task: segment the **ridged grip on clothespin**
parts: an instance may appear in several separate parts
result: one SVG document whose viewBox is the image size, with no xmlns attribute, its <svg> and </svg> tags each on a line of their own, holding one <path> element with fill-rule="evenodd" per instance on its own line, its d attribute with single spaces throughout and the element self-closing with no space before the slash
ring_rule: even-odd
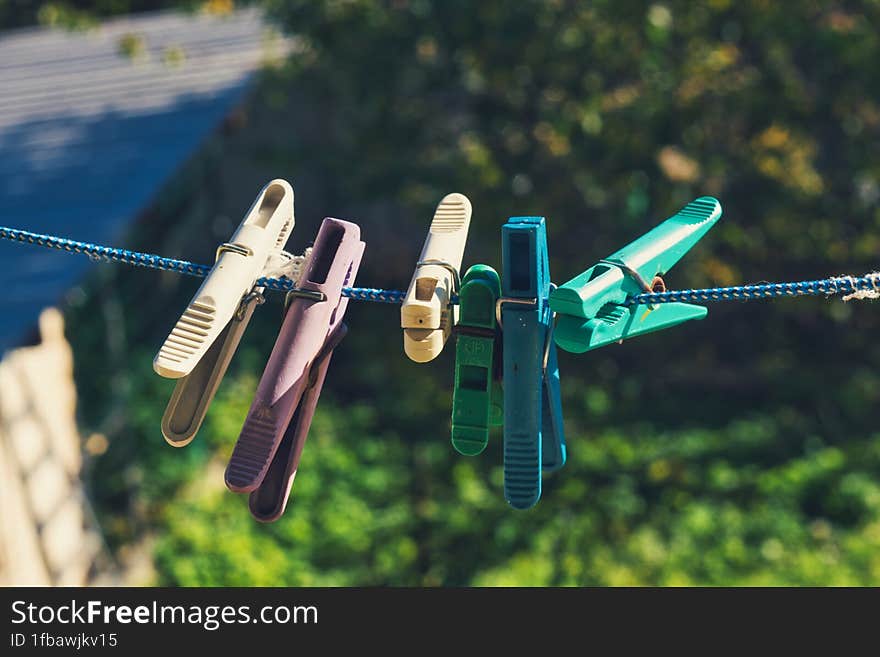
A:
<svg viewBox="0 0 880 657">
<path fill-rule="evenodd" d="M 404 350 L 408 357 L 415 362 L 428 362 L 440 354 L 457 319 L 457 310 L 451 303 L 460 270 L 472 213 L 471 203 L 463 194 L 453 193 L 443 198 L 436 210 L 424 245 L 401 309 L 401 326 L 404 330 Z"/>
<path fill-rule="evenodd" d="M 219 248 L 216 263 L 165 341 L 154 361 L 154 370 L 165 378 L 181 378 L 191 373 L 236 314 L 243 298 L 250 292 L 261 275 L 272 253 L 282 249 L 294 224 L 294 194 L 290 184 L 277 178 L 265 186 L 230 241 Z"/>
<path fill-rule="evenodd" d="M 646 305 L 628 306 L 622 305 L 629 297 L 650 291 L 654 277 L 665 275 L 720 219 L 722 212 L 720 203 L 712 197 L 701 197 L 690 203 L 677 213 L 641 237 L 553 291 L 550 296 L 550 306 L 559 316 L 555 334 L 556 343 L 565 350 L 580 353 L 629 338 L 670 327 L 689 320 L 703 318 L 708 312 L 703 306 L 680 303 L 663 304 L 655 308 Z"/>
</svg>

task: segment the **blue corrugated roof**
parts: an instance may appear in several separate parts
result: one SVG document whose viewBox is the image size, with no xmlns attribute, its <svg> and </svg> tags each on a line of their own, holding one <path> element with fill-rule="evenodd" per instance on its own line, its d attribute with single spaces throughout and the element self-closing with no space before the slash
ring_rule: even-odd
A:
<svg viewBox="0 0 880 657">
<path fill-rule="evenodd" d="M 127 225 L 145 208 L 165 180 L 197 147 L 239 100 L 253 73 L 281 42 L 269 40 L 259 12 L 249 10 L 222 16 L 162 12 L 112 20 L 89 32 L 70 32 L 37 27 L 0 34 L 0 225 L 119 246 Z M 55 303 L 79 279 L 91 264 L 84 258 L 69 257 L 32 247 L 0 243 L 0 292 L 4 312 L 0 314 L 0 351 L 14 345 L 33 323 L 42 308 Z M 133 59 L 120 54 L 120 40 L 134 34 L 143 46 L 143 54 Z"/>
</svg>

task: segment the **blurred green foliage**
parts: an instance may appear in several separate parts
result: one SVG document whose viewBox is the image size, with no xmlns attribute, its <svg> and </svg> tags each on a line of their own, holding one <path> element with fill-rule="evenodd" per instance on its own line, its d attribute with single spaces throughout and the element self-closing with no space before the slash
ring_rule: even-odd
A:
<svg viewBox="0 0 880 657">
<path fill-rule="evenodd" d="M 174 8 L 192 10 L 204 5 L 218 4 L 217 0 L 145 0 L 0 0 L 0 30 L 37 24 L 75 30 L 82 30 L 96 27 L 100 19 L 117 15 L 148 11 L 166 8 Z M 219 0 L 219 4 L 233 4 L 230 0 Z"/>
<path fill-rule="evenodd" d="M 91 486 L 112 546 L 118 549 L 147 535 L 156 538 L 157 582 L 168 585 L 259 585 L 880 584 L 880 433 L 874 412 L 880 400 L 878 318 L 872 304 L 809 299 L 713 305 L 708 319 L 580 356 L 560 354 L 570 464 L 546 480 L 543 499 L 534 511 L 513 512 L 502 499 L 500 434 L 480 458 L 460 458 L 448 443 L 453 348 L 426 366 L 404 359 L 396 309 L 369 303 L 349 307 L 351 334 L 337 350 L 285 518 L 269 527 L 251 521 L 244 500 L 224 490 L 221 475 L 277 328 L 278 302 L 262 308 L 197 440 L 184 450 L 173 450 L 161 441 L 158 421 L 172 387 L 149 370 L 151 356 L 196 285 L 167 275 L 105 268 L 69 310 L 85 426 L 106 429 L 112 447 L 91 462 Z M 408 281 L 435 203 L 448 191 L 466 192 L 476 209 L 465 261 L 500 265 L 499 228 L 509 215 L 546 215 L 554 279 L 563 283 L 701 194 L 716 195 L 724 207 L 723 221 L 666 278 L 672 288 L 816 277 L 876 269 L 880 242 L 880 1 L 781 3 L 764 0 L 543 2 L 269 0 L 267 9 L 295 40 L 288 65 L 265 73 L 248 107 L 248 123 L 237 145 L 210 146 L 197 182 L 142 223 L 130 244 L 171 248 L 169 254 L 208 260 L 212 245 L 226 237 L 215 216 L 240 216 L 257 190 L 255 171 L 289 177 L 297 192 L 296 249 L 311 239 L 323 214 L 358 220 L 368 245 L 359 283 L 401 289 Z M 228 174 L 244 141 L 254 162 L 245 176 Z M 161 231 L 185 213 L 188 232 L 169 242 Z"/>
</svg>

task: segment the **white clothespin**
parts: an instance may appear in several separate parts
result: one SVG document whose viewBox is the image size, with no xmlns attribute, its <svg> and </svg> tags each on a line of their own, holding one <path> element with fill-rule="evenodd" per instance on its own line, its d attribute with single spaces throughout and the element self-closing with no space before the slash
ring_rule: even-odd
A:
<svg viewBox="0 0 880 657">
<path fill-rule="evenodd" d="M 440 354 L 457 320 L 457 308 L 451 304 L 452 297 L 459 289 L 460 269 L 472 212 L 471 202 L 463 194 L 453 193 L 444 197 L 436 209 L 432 222 L 405 299 L 401 309 L 401 325 L 404 330 L 404 350 L 408 357 L 415 362 L 428 362 Z"/>
<path fill-rule="evenodd" d="M 170 333 L 153 361 L 154 370 L 163 377 L 179 379 L 162 420 L 162 430 L 167 442 L 175 446 L 184 446 L 192 440 L 199 428 L 256 306 L 263 302 L 262 289 L 255 287 L 257 280 L 268 273 L 277 272 L 283 261 L 296 260 L 283 250 L 294 225 L 294 192 L 289 183 L 275 178 L 263 188 L 230 241 L 218 247 L 215 265 Z"/>
</svg>

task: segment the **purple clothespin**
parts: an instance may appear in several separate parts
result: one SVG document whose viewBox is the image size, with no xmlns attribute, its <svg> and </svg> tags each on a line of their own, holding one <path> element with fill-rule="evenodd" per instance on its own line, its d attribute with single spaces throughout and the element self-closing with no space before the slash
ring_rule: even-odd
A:
<svg viewBox="0 0 880 657">
<path fill-rule="evenodd" d="M 285 318 L 225 473 L 226 486 L 233 492 L 250 493 L 249 505 L 252 515 L 258 520 L 266 522 L 277 520 L 284 511 L 333 351 L 348 330 L 342 321 L 349 300 L 341 296 L 342 287 L 353 284 L 365 246 L 360 239 L 360 229 L 356 224 L 332 218 L 324 218 L 309 261 L 298 284 L 299 289 L 290 293 Z"/>
</svg>

